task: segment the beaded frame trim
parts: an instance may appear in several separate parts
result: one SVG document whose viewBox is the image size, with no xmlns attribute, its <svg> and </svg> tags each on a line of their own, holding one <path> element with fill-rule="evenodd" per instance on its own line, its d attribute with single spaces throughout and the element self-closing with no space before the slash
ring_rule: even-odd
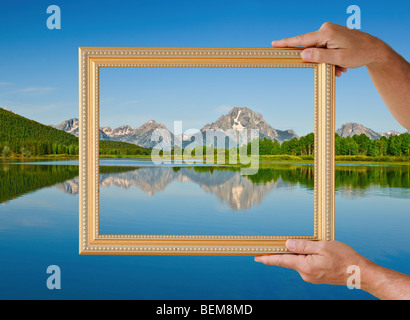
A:
<svg viewBox="0 0 410 320">
<path fill-rule="evenodd" d="M 94 48 L 79 48 L 79 92 L 80 146 L 79 165 L 80 169 L 79 234 L 79 254 L 190 254 L 221 255 L 257 255 L 273 253 L 286 253 L 285 240 L 292 238 L 315 240 L 334 240 L 334 124 L 335 66 L 326 64 L 304 63 L 300 57 L 301 49 L 242 48 Z M 312 68 L 314 72 L 314 131 L 315 135 L 314 190 L 314 235 L 274 235 L 270 236 L 218 235 L 111 235 L 99 234 L 99 74 L 100 68 L 132 68 Z"/>
</svg>

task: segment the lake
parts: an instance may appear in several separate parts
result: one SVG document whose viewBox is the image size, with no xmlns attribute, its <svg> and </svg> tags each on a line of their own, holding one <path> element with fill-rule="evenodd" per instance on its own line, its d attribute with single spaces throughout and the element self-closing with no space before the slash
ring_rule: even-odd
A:
<svg viewBox="0 0 410 320">
<path fill-rule="evenodd" d="M 0 262 L 0 299 L 372 299 L 372 296 L 360 290 L 350 290 L 342 286 L 306 284 L 295 271 L 254 263 L 253 257 L 211 256 L 79 256 L 78 248 L 78 166 L 76 161 L 43 162 L 26 163 L 0 163 L 0 248 L 2 255 Z M 100 233 L 105 234 L 267 234 L 313 234 L 313 165 L 281 163 L 264 166 L 254 176 L 242 176 L 237 168 L 197 164 L 156 166 L 147 161 L 107 160 L 100 163 Z M 408 229 L 410 222 L 410 167 L 397 165 L 347 165 L 337 164 L 335 172 L 336 200 L 336 239 L 352 246 L 355 250 L 381 265 L 410 274 L 410 236 Z M 49 290 L 46 286 L 47 275 L 46 270 L 49 265 L 57 265 L 61 268 L 62 290 Z"/>
</svg>

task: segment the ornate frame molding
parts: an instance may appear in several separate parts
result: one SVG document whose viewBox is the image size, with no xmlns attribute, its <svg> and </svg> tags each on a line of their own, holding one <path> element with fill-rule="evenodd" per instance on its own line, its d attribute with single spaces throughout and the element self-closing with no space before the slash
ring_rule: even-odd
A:
<svg viewBox="0 0 410 320">
<path fill-rule="evenodd" d="M 135 48 L 131 47 L 105 48 L 80 47 L 79 52 L 79 100 L 80 144 L 79 167 L 80 172 L 79 229 L 79 254 L 191 254 L 214 255 L 257 255 L 288 252 L 285 246 L 286 239 L 295 238 L 314 240 L 334 240 L 334 176 L 335 66 L 326 64 L 304 63 L 300 57 L 301 49 L 243 48 Z M 99 69 L 108 67 L 119 68 L 139 67 L 164 68 L 314 68 L 315 97 L 314 120 L 315 145 L 314 180 L 314 235 L 231 236 L 225 235 L 104 235 L 99 232 Z"/>
</svg>

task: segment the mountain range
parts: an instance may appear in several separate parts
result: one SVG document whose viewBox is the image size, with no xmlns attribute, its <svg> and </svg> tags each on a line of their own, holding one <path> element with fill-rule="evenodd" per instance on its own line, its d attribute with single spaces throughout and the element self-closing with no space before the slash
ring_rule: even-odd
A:
<svg viewBox="0 0 410 320">
<path fill-rule="evenodd" d="M 227 203 L 231 209 L 245 211 L 256 205 L 260 204 L 265 196 L 273 189 L 280 188 L 293 188 L 295 184 L 278 179 L 263 183 L 254 183 L 245 176 L 242 176 L 239 171 L 221 170 L 215 170 L 212 172 L 197 172 L 188 168 L 181 168 L 177 171 L 172 168 L 162 167 L 146 167 L 127 172 L 110 174 L 101 173 L 100 178 L 100 186 L 105 189 L 114 186 L 123 189 L 127 189 L 137 187 L 145 193 L 151 196 L 157 193 L 161 193 L 175 181 L 182 183 L 194 183 L 199 186 L 208 193 L 214 194 L 223 202 Z M 77 194 L 79 191 L 79 178 L 76 177 L 72 179 L 56 185 L 62 191 L 69 194 Z"/>
<path fill-rule="evenodd" d="M 206 130 L 222 130 L 226 132 L 232 130 L 228 138 L 237 141 L 233 135 L 246 129 L 258 129 L 260 138 L 266 138 L 279 141 L 281 143 L 286 140 L 290 140 L 295 137 L 299 138 L 293 129 L 285 130 L 274 129 L 271 125 L 267 123 L 261 114 L 253 112 L 250 108 L 244 107 L 234 107 L 226 114 L 220 116 L 215 122 L 204 125 L 200 131 L 203 137 L 203 140 L 206 145 Z M 138 128 L 134 128 L 129 125 L 124 125 L 114 129 L 110 127 L 100 127 L 100 140 L 109 140 L 125 142 L 135 144 L 144 147 L 152 147 L 159 143 L 151 140 L 151 136 L 155 129 L 162 129 L 168 131 L 169 135 L 170 143 L 181 142 L 184 147 L 190 143 L 193 135 L 175 135 L 164 125 L 153 120 L 150 120 Z M 345 123 L 336 131 L 341 137 L 345 137 L 364 134 L 373 140 L 381 138 L 383 136 L 399 135 L 400 133 L 392 130 L 387 132 L 379 133 L 358 123 Z M 79 124 L 78 119 L 73 118 L 53 127 L 71 134 L 78 136 Z M 247 143 L 252 137 L 247 136 Z"/>
<path fill-rule="evenodd" d="M 202 135 L 204 143 L 206 144 L 206 134 L 207 130 L 222 130 L 225 132 L 232 131 L 228 135 L 230 139 L 236 142 L 236 137 L 234 137 L 234 132 L 240 132 L 246 129 L 257 129 L 259 132 L 259 137 L 262 138 L 266 137 L 272 140 L 277 140 L 281 142 L 292 139 L 294 137 L 299 138 L 293 130 L 281 130 L 275 129 L 268 124 L 260 113 L 254 113 L 251 109 L 244 107 L 235 107 L 230 110 L 228 114 L 220 116 L 215 122 L 206 124 L 200 131 Z M 150 148 L 158 144 L 156 141 L 151 141 L 151 137 L 154 130 L 159 129 L 166 130 L 169 134 L 170 143 L 179 142 L 184 146 L 191 143 L 193 135 L 188 134 L 180 135 L 175 135 L 164 125 L 153 120 L 151 120 L 137 128 L 133 128 L 129 125 L 124 125 L 114 129 L 110 127 L 100 127 L 100 140 L 111 140 L 131 143 Z M 58 125 L 52 126 L 58 129 L 69 133 L 78 136 L 79 132 L 79 122 L 77 118 L 73 118 L 65 121 Z M 246 142 L 250 141 L 252 137 L 246 136 Z"/>
</svg>

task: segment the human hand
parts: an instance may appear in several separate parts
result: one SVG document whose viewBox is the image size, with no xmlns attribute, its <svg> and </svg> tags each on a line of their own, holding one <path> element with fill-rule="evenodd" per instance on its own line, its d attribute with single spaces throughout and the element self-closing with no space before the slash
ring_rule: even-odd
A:
<svg viewBox="0 0 410 320">
<path fill-rule="evenodd" d="M 293 254 L 277 254 L 261 256 L 256 256 L 254 261 L 263 263 L 267 265 L 275 265 L 296 270 L 306 282 L 317 284 L 324 284 L 347 285 L 347 278 L 351 275 L 346 272 L 350 265 L 354 265 L 365 268 L 372 262 L 359 254 L 349 246 L 341 242 L 335 241 L 319 241 L 297 240 L 292 239 L 286 241 L 286 246 Z"/>
<path fill-rule="evenodd" d="M 356 68 L 385 60 L 385 53 L 389 48 L 384 42 L 377 38 L 366 33 L 329 22 L 325 22 L 319 30 L 301 35 L 272 42 L 272 47 L 294 47 L 301 46 L 307 48 L 302 51 L 302 59 L 306 61 L 320 63 L 327 63 L 336 65 L 336 76 L 341 76 L 342 72 L 346 72 L 348 68 Z"/>
</svg>

